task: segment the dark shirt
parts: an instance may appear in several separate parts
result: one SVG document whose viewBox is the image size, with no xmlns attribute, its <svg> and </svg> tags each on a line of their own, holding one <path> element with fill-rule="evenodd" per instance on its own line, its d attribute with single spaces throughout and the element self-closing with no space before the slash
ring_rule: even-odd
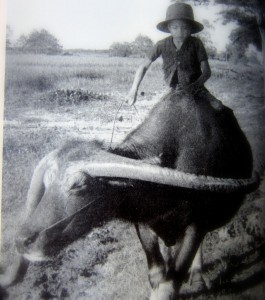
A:
<svg viewBox="0 0 265 300">
<path fill-rule="evenodd" d="M 183 85 L 187 85 L 197 80 L 200 76 L 202 72 L 201 71 L 200 63 L 203 61 L 208 60 L 207 54 L 202 42 L 198 38 L 190 36 L 183 43 L 179 51 L 174 44 L 172 35 L 162 40 L 158 41 L 149 54 L 148 57 L 151 61 L 155 61 L 161 55 L 163 60 L 163 65 L 164 77 L 167 84 L 171 87 L 175 88 L 178 83 Z"/>
</svg>

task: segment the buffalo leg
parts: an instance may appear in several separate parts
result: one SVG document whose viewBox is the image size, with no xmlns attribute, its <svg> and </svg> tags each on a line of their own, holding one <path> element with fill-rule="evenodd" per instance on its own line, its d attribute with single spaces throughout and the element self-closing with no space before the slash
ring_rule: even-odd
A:
<svg viewBox="0 0 265 300">
<path fill-rule="evenodd" d="M 169 279 L 174 281 L 174 287 L 177 294 L 180 288 L 183 281 L 187 275 L 192 262 L 199 248 L 203 236 L 198 229 L 195 224 L 191 224 L 186 228 L 184 236 L 183 241 L 176 259 L 174 267 L 169 270 L 167 275 Z M 200 249 L 197 257 L 197 261 L 201 259 Z M 196 264 L 196 258 L 195 261 Z"/>
<path fill-rule="evenodd" d="M 144 225 L 140 224 L 136 224 L 136 230 L 141 243 L 146 255 L 148 265 L 149 275 L 149 279 L 152 289 L 156 289 L 162 281 L 164 281 L 166 277 L 166 268 L 164 260 L 159 248 L 158 236 L 148 227 Z"/>
<path fill-rule="evenodd" d="M 201 243 L 193 260 L 190 270 L 190 275 L 189 282 L 191 286 L 192 284 L 194 292 L 199 292 L 205 290 L 206 286 L 205 282 L 202 275 L 202 268 L 203 264 L 202 255 L 202 243 Z"/>
<path fill-rule="evenodd" d="M 156 296 L 151 299 L 154 300 L 167 300 L 176 299 L 178 293 L 183 282 L 187 275 L 193 259 L 194 261 L 193 267 L 198 269 L 201 262 L 201 258 L 199 250 L 199 246 L 201 242 L 203 236 L 194 224 L 190 224 L 185 231 L 183 236 L 177 240 L 177 244 L 166 249 L 168 250 L 167 261 L 168 265 L 166 279 L 163 283 L 162 281 L 154 294 Z M 198 250 L 198 253 L 196 260 L 195 257 Z"/>
</svg>

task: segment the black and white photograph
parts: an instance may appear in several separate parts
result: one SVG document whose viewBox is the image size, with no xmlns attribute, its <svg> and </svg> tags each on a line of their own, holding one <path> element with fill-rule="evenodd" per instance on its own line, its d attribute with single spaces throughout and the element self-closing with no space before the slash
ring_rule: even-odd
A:
<svg viewBox="0 0 265 300">
<path fill-rule="evenodd" d="M 65 300 L 261 300 L 265 299 L 265 6 L 265 0 L 13 0 L 6 0 L 6 10 L 3 27 L 3 47 L 4 73 L 0 83 L 3 88 L 3 121 L 0 280 L 0 300 L 23 300 L 54 299 Z"/>
</svg>

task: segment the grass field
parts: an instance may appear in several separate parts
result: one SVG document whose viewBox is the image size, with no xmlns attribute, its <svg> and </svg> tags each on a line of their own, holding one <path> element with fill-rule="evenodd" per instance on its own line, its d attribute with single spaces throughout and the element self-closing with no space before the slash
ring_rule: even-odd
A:
<svg viewBox="0 0 265 300">
<path fill-rule="evenodd" d="M 163 81 L 160 61 L 154 64 L 142 83 L 136 111 L 124 103 L 118 114 L 118 119 L 113 132 L 113 124 L 115 115 L 130 88 L 134 74 L 141 60 L 137 58 L 117 58 L 104 55 L 70 56 L 10 55 L 7 56 L 6 75 L 6 88 L 4 126 L 4 146 L 2 220 L 3 237 L 2 242 L 2 261 L 3 269 L 11 263 L 14 255 L 13 240 L 16 231 L 23 218 L 23 209 L 32 173 L 38 161 L 47 153 L 71 138 L 100 139 L 109 144 L 113 133 L 113 143 L 120 141 L 122 137 L 141 121 L 149 110 L 165 91 L 166 87 Z M 146 261 L 133 226 L 119 221 L 112 221 L 69 246 L 58 255 L 56 262 L 39 263 L 31 265 L 24 281 L 8 290 L 9 299 L 147 299 L 149 292 Z M 207 235 L 204 242 L 205 277 L 211 289 L 207 295 L 198 296 L 197 299 L 257 299 L 264 294 L 265 287 L 263 283 L 264 269 L 263 242 L 265 235 L 264 219 L 265 215 L 265 188 L 263 184 L 258 192 L 250 195 L 234 219 L 226 226 Z M 228 65 L 224 62 L 211 61 L 212 76 L 207 85 L 212 93 L 233 109 L 252 146 L 254 157 L 255 167 L 262 175 L 265 165 L 265 118 L 261 66 L 255 65 Z M 257 274 L 258 278 L 253 285 L 253 275 Z"/>
</svg>

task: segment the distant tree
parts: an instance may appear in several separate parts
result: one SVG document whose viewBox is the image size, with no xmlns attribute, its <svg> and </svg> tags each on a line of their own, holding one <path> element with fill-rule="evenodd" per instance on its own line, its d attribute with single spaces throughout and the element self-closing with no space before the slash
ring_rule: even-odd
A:
<svg viewBox="0 0 265 300">
<path fill-rule="evenodd" d="M 217 55 L 217 48 L 215 47 L 214 46 L 211 35 L 210 31 L 215 29 L 214 28 L 214 27 L 208 20 L 204 19 L 202 22 L 204 26 L 204 30 L 197 34 L 197 35 L 202 41 L 207 51 L 209 57 L 211 58 L 215 58 Z"/>
<path fill-rule="evenodd" d="M 129 42 L 125 42 L 121 43 L 117 42 L 113 43 L 110 47 L 110 55 L 113 56 L 128 57 L 132 55 L 141 57 L 145 56 L 148 51 L 152 48 L 154 44 L 150 38 L 146 36 L 140 35 L 138 35 L 134 41 L 130 43 Z"/>
<path fill-rule="evenodd" d="M 232 1 L 216 0 L 216 3 L 222 4 L 226 4 L 226 7 L 221 13 L 223 17 L 223 23 L 226 24 L 232 22 L 238 25 L 230 34 L 229 38 L 231 42 L 227 49 L 228 51 L 227 56 L 236 63 L 239 61 L 247 61 L 246 53 L 245 53 L 249 46 L 250 45 L 254 45 L 257 49 L 262 50 L 262 38 L 261 33 L 257 20 L 256 11 L 256 7 L 257 3 L 255 0 L 251 3 L 244 1 Z"/>
<path fill-rule="evenodd" d="M 136 38 L 131 44 L 132 50 L 132 54 L 142 57 L 144 57 L 151 49 L 154 45 L 153 41 L 147 36 L 141 35 L 141 34 L 136 37 Z"/>
<path fill-rule="evenodd" d="M 21 35 L 16 41 L 14 45 L 15 48 L 19 49 L 24 50 L 24 49 L 26 46 L 27 40 L 27 36 L 25 35 Z"/>
<path fill-rule="evenodd" d="M 131 55 L 132 53 L 132 48 L 130 43 L 126 42 L 121 43 L 117 42 L 114 42 L 110 47 L 110 55 L 113 56 L 127 57 Z"/>
<path fill-rule="evenodd" d="M 226 48 L 227 52 L 227 57 L 235 63 L 237 63 L 240 61 L 246 61 L 246 51 L 249 45 L 252 44 L 259 48 L 260 50 L 260 44 L 259 46 L 256 42 L 260 42 L 260 38 L 258 41 L 254 42 L 254 35 L 248 34 L 246 34 L 246 32 L 243 27 L 239 27 L 233 30 L 232 30 L 229 36 L 230 42 L 227 46 Z"/>
<path fill-rule="evenodd" d="M 12 47 L 12 39 L 11 41 L 12 37 L 12 33 L 13 33 L 11 28 L 8 24 L 6 27 L 6 48 L 9 49 Z"/>
<path fill-rule="evenodd" d="M 261 64 L 262 62 L 262 57 L 261 53 L 257 50 L 257 48 L 252 45 L 249 45 L 247 49 L 246 50 L 245 54 L 248 60 L 248 62 L 249 62 L 253 64 Z"/>
<path fill-rule="evenodd" d="M 227 24 L 229 22 L 235 22 L 238 26 L 231 34 L 231 40 L 235 42 L 241 43 L 243 45 L 247 44 L 251 44 L 255 45 L 258 49 L 262 50 L 262 38 L 265 44 L 265 4 L 264 0 L 255 0 L 251 1 L 241 0 L 215 0 L 217 3 L 226 5 L 226 9 L 223 10 L 221 14 L 224 18 L 224 24 Z"/>
<path fill-rule="evenodd" d="M 17 40 L 16 45 L 17 47 L 26 52 L 38 53 L 51 54 L 57 54 L 62 52 L 62 47 L 59 43 L 58 39 L 56 38 L 46 30 L 44 29 L 43 29 L 39 31 L 35 30 L 31 32 L 28 36 L 23 35 Z"/>
<path fill-rule="evenodd" d="M 247 62 L 247 58 L 245 54 L 246 50 L 246 49 L 245 45 L 243 48 L 239 43 L 233 44 L 235 43 L 229 43 L 226 47 L 226 56 L 227 60 L 231 61 L 236 64 L 240 62 L 246 63 Z"/>
</svg>

